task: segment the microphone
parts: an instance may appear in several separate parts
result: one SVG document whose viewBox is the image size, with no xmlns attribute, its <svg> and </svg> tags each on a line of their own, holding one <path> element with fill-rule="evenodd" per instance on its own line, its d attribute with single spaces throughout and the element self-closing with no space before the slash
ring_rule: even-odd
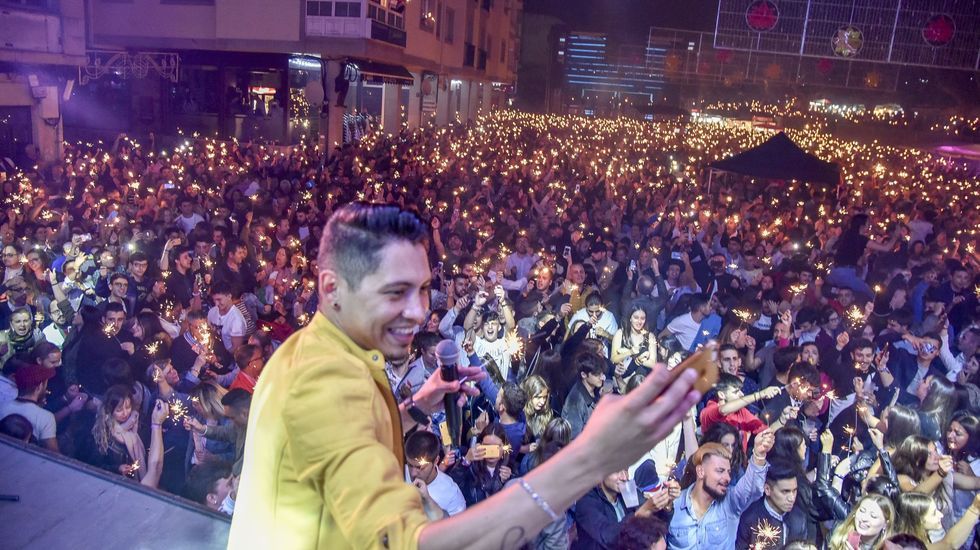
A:
<svg viewBox="0 0 980 550">
<path fill-rule="evenodd" d="M 446 339 L 439 342 L 436 346 L 435 352 L 440 368 L 442 379 L 449 382 L 458 380 L 458 371 L 457 367 L 459 358 L 458 348 L 454 341 Z M 462 424 L 461 419 L 461 411 L 457 404 L 459 392 L 452 392 L 444 395 L 444 405 L 446 416 L 447 428 L 454 447 L 459 447 Z"/>
</svg>

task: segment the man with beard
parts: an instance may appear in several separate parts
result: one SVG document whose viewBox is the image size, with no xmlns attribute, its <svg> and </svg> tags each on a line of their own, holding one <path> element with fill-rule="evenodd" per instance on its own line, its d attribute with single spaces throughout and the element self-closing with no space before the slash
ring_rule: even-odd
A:
<svg viewBox="0 0 980 550">
<path fill-rule="evenodd" d="M 718 443 L 706 443 L 699 448 L 691 460 L 696 476 L 695 484 L 682 491 L 674 503 L 674 514 L 671 520 L 668 538 L 668 548 L 680 550 L 711 548 L 721 550 L 734 549 L 739 518 L 752 502 L 761 497 L 768 469 L 767 455 L 776 440 L 771 430 L 757 434 L 753 450 L 746 471 L 733 488 L 729 490 L 731 478 L 731 455 L 725 447 Z"/>
<path fill-rule="evenodd" d="M 71 328 L 74 316 L 74 312 L 68 299 L 60 301 L 51 301 L 49 305 L 49 316 L 52 322 L 43 328 L 42 333 L 44 340 L 53 344 L 59 348 L 63 347 L 65 341 Z"/>
</svg>

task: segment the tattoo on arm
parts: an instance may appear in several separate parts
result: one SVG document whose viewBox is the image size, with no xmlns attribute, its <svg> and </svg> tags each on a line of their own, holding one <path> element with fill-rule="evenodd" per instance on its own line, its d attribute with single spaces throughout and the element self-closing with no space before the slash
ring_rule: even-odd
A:
<svg viewBox="0 0 980 550">
<path fill-rule="evenodd" d="M 524 527 L 516 526 L 509 529 L 504 535 L 501 546 L 501 550 L 505 550 L 518 548 L 523 545 L 525 532 Z"/>
</svg>

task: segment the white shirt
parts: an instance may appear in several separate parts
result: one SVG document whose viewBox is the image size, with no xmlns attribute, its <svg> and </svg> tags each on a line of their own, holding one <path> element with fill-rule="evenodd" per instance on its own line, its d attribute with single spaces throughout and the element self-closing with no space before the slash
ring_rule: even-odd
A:
<svg viewBox="0 0 980 550">
<path fill-rule="evenodd" d="M 539 259 L 538 254 L 529 254 L 521 255 L 514 251 L 506 260 L 506 268 L 509 272 L 512 268 L 516 268 L 516 279 L 526 279 L 528 274 Z"/>
<path fill-rule="evenodd" d="M 597 321 L 596 326 L 613 335 L 619 328 L 614 314 L 609 311 L 604 309 Z M 577 321 L 588 322 L 589 316 L 587 308 L 582 308 L 574 313 L 569 322 L 569 326 L 574 326 Z"/>
<path fill-rule="evenodd" d="M 685 350 L 689 349 L 697 336 L 700 328 L 700 322 L 695 322 L 690 312 L 676 318 L 667 326 L 667 330 L 676 336 L 681 345 Z"/>
<path fill-rule="evenodd" d="M 8 402 L 15 400 L 18 396 L 18 391 L 15 382 L 11 379 L 3 375 L 0 375 L 0 409 Z"/>
<path fill-rule="evenodd" d="M 177 217 L 174 223 L 186 234 L 189 234 L 196 226 L 198 224 L 205 221 L 203 217 L 195 212 L 189 217 L 184 217 L 183 214 Z"/>
<path fill-rule="evenodd" d="M 504 380 L 508 379 L 511 366 L 511 354 L 505 338 L 499 338 L 491 342 L 486 340 L 481 336 L 477 336 L 473 344 L 475 354 L 481 358 L 488 355 L 494 360 Z"/>
<path fill-rule="evenodd" d="M 14 400 L 6 403 L 0 407 L 0 420 L 11 415 L 19 415 L 25 417 L 31 424 L 33 428 L 33 435 L 38 442 L 56 437 L 56 422 L 53 414 L 32 402 Z"/>
<path fill-rule="evenodd" d="M 63 347 L 65 337 L 61 330 L 53 323 L 45 327 L 42 331 L 42 335 L 46 341 L 57 346 L 59 349 Z"/>
<path fill-rule="evenodd" d="M 225 315 L 221 315 L 219 309 L 215 306 L 210 309 L 207 318 L 209 323 L 220 328 L 222 341 L 225 347 L 229 351 L 233 351 L 232 337 L 244 337 L 246 333 L 246 322 L 240 311 L 235 307 L 231 307 Z"/>
<path fill-rule="evenodd" d="M 428 486 L 428 492 L 434 502 L 450 516 L 458 514 L 462 512 L 466 509 L 466 503 L 462 493 L 458 486 L 451 477 L 441 471 L 437 471 L 436 477 Z"/>
</svg>

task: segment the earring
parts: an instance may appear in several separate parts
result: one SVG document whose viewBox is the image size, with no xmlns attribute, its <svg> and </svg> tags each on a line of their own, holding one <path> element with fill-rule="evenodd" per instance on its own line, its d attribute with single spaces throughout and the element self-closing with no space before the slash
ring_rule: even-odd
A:
<svg viewBox="0 0 980 550">
<path fill-rule="evenodd" d="M 332 305 L 333 309 L 336 311 L 340 311 L 341 309 L 341 307 L 339 303 L 335 302 Z"/>
</svg>

